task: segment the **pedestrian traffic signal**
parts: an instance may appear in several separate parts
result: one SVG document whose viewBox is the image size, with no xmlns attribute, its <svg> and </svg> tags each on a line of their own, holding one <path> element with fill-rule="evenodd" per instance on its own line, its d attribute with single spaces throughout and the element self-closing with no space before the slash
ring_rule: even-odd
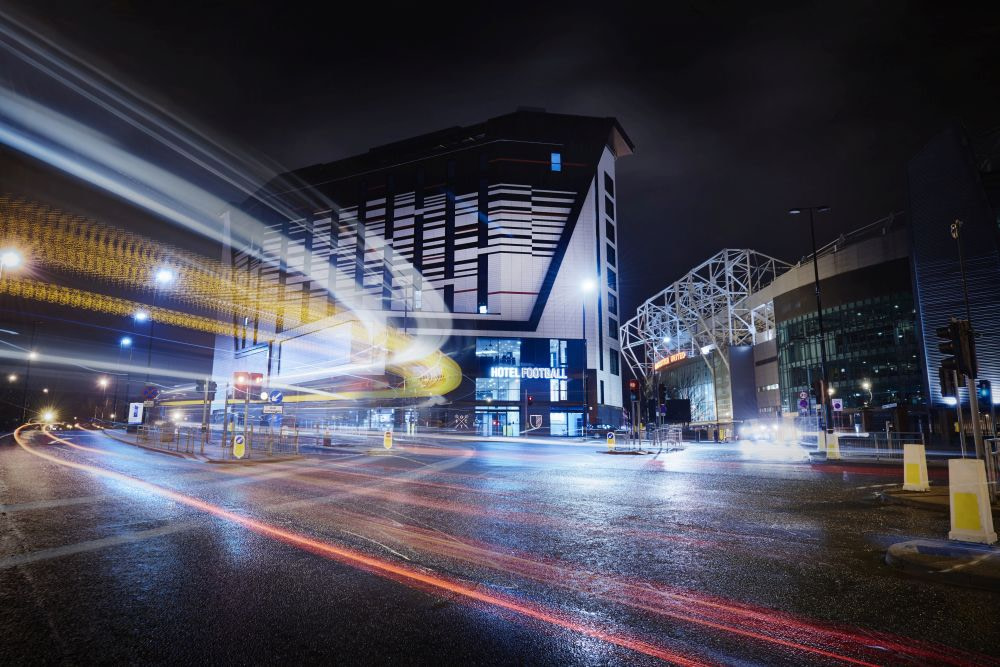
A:
<svg viewBox="0 0 1000 667">
<path fill-rule="evenodd" d="M 979 380 L 977 384 L 977 397 L 980 411 L 987 412 L 992 409 L 992 397 L 991 382 L 988 380 Z"/>
<path fill-rule="evenodd" d="M 662 406 L 666 401 L 667 392 L 667 388 L 665 384 L 660 384 L 658 387 L 658 403 Z"/>
<path fill-rule="evenodd" d="M 529 407 L 533 405 L 534 401 L 534 397 L 532 395 L 528 395 L 527 398 L 527 404 Z"/>
</svg>

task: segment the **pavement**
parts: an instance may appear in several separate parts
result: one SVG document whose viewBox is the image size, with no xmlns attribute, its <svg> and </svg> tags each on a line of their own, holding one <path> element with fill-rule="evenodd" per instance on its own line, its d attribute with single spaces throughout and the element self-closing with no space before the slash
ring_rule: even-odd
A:
<svg viewBox="0 0 1000 667">
<path fill-rule="evenodd" d="M 122 443 L 173 457 L 215 464 L 246 465 L 253 465 L 263 463 L 276 463 L 297 460 L 303 456 L 296 454 L 263 456 L 259 454 L 250 458 L 240 459 L 226 458 L 220 454 L 214 456 L 191 452 L 155 447 L 149 444 L 137 441 L 134 435 L 130 437 L 126 431 L 119 429 L 100 429 L 99 432 Z M 218 447 L 212 447 L 208 450 L 214 449 L 222 449 Z"/>
<path fill-rule="evenodd" d="M 35 430 L 0 439 L 0 660 L 4 664 L 347 662 L 365 664 L 527 664 L 538 665 L 651 664 L 830 665 L 845 662 L 873 664 L 996 664 L 996 638 L 1000 633 L 999 593 L 910 575 L 884 563 L 885 551 L 897 543 L 948 533 L 948 516 L 879 501 L 876 492 L 901 483 L 901 471 L 885 467 L 814 465 L 800 448 L 755 443 L 690 445 L 683 451 L 637 456 L 607 456 L 593 447 L 511 442 L 410 442 L 373 457 L 364 445 L 309 449 L 303 459 L 264 466 L 210 466 L 129 446 L 99 433 L 73 430 L 54 440 Z"/>
</svg>

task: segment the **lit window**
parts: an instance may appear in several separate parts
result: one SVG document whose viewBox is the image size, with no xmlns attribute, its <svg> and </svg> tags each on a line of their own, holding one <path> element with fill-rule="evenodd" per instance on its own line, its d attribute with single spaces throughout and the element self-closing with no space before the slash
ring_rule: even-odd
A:
<svg viewBox="0 0 1000 667">
<path fill-rule="evenodd" d="M 561 171 L 561 153 L 553 152 L 550 157 L 550 163 L 551 171 L 557 172 Z"/>
</svg>

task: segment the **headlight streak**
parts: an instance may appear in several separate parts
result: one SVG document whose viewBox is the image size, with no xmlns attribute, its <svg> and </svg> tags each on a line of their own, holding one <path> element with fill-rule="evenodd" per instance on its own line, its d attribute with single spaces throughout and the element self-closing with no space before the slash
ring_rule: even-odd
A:
<svg viewBox="0 0 1000 667">
<path fill-rule="evenodd" d="M 593 596 L 643 612 L 800 652 L 806 652 L 853 664 L 866 665 L 882 664 L 887 654 L 954 665 L 974 664 L 977 656 L 914 640 L 897 638 L 886 633 L 858 631 L 815 623 L 775 610 L 737 602 L 669 585 L 590 572 L 563 561 L 504 550 L 478 540 L 456 537 L 434 528 L 408 525 L 373 514 L 360 514 L 338 506 L 331 513 L 345 525 L 344 530 L 365 541 L 374 542 L 394 553 L 398 553 L 381 539 L 418 553 L 428 554 L 477 567 L 486 567 L 503 574 L 523 577 L 572 592 Z M 252 529 L 313 552 L 341 560 L 346 552 L 350 558 L 360 555 L 367 560 L 359 565 L 364 569 L 431 592 L 437 592 L 437 585 L 421 580 L 413 581 L 396 570 L 408 570 L 394 565 L 388 574 L 368 562 L 386 563 L 363 554 L 237 516 L 238 522 Z M 498 596 L 502 600 L 535 610 L 533 604 Z M 371 477 L 385 481 L 412 484 L 407 479 Z M 460 582 L 444 578 L 446 584 L 469 588 Z M 375 536 L 356 533 L 360 526 Z M 165 491 L 169 494 L 176 493 L 162 487 L 156 487 L 156 492 Z M 185 495 L 199 507 L 203 501 Z M 446 587 L 448 591 L 465 596 L 463 592 Z M 328 483 L 317 480 L 318 486 L 329 487 Z"/>
<path fill-rule="evenodd" d="M 237 524 L 257 533 L 310 552 L 432 594 L 452 593 L 469 602 L 514 613 L 525 618 L 539 621 L 676 664 L 694 667 L 705 663 L 654 644 L 624 634 L 607 632 L 581 623 L 560 612 L 531 602 L 518 600 L 502 594 L 480 590 L 456 580 L 374 557 L 346 547 L 342 547 L 247 517 L 191 496 L 127 475 L 95 466 L 68 461 L 30 447 L 21 436 L 22 426 L 14 434 L 19 446 L 27 452 L 56 464 L 126 483 L 153 494 Z"/>
</svg>

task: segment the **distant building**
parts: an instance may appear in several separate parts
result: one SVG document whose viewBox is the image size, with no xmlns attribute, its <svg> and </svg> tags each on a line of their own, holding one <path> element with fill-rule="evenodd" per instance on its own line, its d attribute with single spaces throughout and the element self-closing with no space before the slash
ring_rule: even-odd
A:
<svg viewBox="0 0 1000 667">
<path fill-rule="evenodd" d="M 355 157 L 301 169 L 277 179 L 227 218 L 232 240 L 223 257 L 249 284 L 271 283 L 281 309 L 274 321 L 259 321 L 253 313 L 236 317 L 237 336 L 219 338 L 214 375 L 224 377 L 241 370 L 264 372 L 268 384 L 295 387 L 307 395 L 285 411 L 315 423 L 343 420 L 396 427 L 415 422 L 512 435 L 527 431 L 565 435 L 582 434 L 585 405 L 592 424 L 622 422 L 619 328 L 618 195 L 615 160 L 631 154 L 634 147 L 616 119 L 582 117 L 523 110 L 468 127 L 457 127 L 379 147 Z M 332 327 L 374 318 L 442 349 L 461 369 L 461 382 L 434 400 L 414 401 L 392 393 L 407 382 L 388 366 L 359 374 L 349 371 L 362 355 L 370 369 L 373 357 L 347 335 L 337 340 Z M 317 330 L 316 313 L 332 316 Z"/>
</svg>

